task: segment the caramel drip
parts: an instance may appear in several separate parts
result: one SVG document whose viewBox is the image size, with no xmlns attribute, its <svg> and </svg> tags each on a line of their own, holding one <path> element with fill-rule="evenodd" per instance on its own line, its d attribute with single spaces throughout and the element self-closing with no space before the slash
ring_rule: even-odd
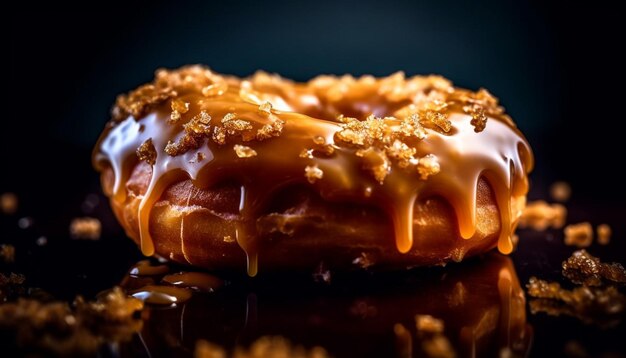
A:
<svg viewBox="0 0 626 358">
<path fill-rule="evenodd" d="M 236 229 L 233 235 L 248 257 L 248 274 L 257 275 L 260 243 L 256 233 L 256 221 L 279 190 L 293 184 L 311 185 L 325 200 L 367 203 L 380 206 L 387 212 L 394 226 L 396 246 L 402 254 L 412 249 L 413 239 L 413 207 L 417 199 L 437 195 L 444 197 L 456 212 L 460 236 L 470 240 L 476 230 L 476 192 L 478 179 L 483 175 L 492 186 L 500 214 L 501 230 L 497 249 L 507 254 L 513 249 L 511 236 L 517 217 L 511 214 L 511 198 L 524 196 L 528 189 L 527 174 L 532 168 L 532 156 L 528 144 L 508 117 L 496 111 L 491 112 L 485 129 L 477 133 L 464 104 L 455 97 L 464 90 L 452 94 L 443 111 L 452 128 L 447 132 L 436 127 L 428 128 L 425 138 L 410 143 L 417 157 L 435 155 L 441 168 L 437 174 L 421 179 L 414 167 L 402 168 L 391 162 L 383 179 L 374 177 L 355 147 L 338 140 L 336 135 L 344 128 L 340 122 L 311 117 L 307 114 L 323 116 L 339 108 L 366 115 L 373 112 L 384 114 L 406 106 L 406 102 L 383 101 L 368 84 L 362 94 L 365 98 L 352 97 L 332 105 L 305 86 L 289 83 L 279 90 L 272 86 L 246 100 L 241 94 L 244 84 L 229 78 L 227 90 L 217 97 L 206 97 L 195 87 L 176 88 L 176 99 L 189 104 L 189 110 L 175 123 L 171 122 L 170 100 L 150 104 L 150 111 L 140 119 L 130 116 L 105 130 L 94 152 L 94 162 L 97 167 L 111 166 L 115 175 L 113 200 L 124 202 L 126 195 L 124 185 L 138 159 L 134 151 L 150 138 L 156 152 L 152 178 L 139 207 L 139 231 L 142 252 L 146 255 L 155 254 L 149 226 L 150 211 L 165 189 L 178 181 L 189 179 L 199 188 L 209 188 L 221 182 L 232 181 L 241 185 L 241 199 Z M 197 144 L 174 156 L 164 150 L 169 143 L 185 142 L 185 124 L 199 114 L 210 115 L 209 128 L 225 128 L 223 117 L 245 121 L 247 129 L 229 134 L 222 143 L 207 136 L 193 143 Z M 279 135 L 260 138 L 255 135 L 262 127 L 282 123 Z M 259 103 L 268 98 L 284 111 L 259 112 Z M 241 157 L 232 149 L 235 143 L 251 148 L 255 155 Z M 327 150 L 303 157 L 301 152 L 319 147 L 321 137 Z M 323 176 L 310 178 L 305 176 L 305 167 L 320 169 Z M 363 107 L 363 100 L 375 96 L 374 105 Z"/>
</svg>

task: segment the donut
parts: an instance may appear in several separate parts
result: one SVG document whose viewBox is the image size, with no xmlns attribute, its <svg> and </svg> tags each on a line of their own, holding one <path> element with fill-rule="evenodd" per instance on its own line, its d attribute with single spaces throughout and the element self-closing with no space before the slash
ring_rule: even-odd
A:
<svg viewBox="0 0 626 358">
<path fill-rule="evenodd" d="M 102 187 L 120 224 L 147 256 L 155 255 L 180 263 L 213 270 L 244 271 L 256 276 L 259 265 L 268 270 L 293 270 L 326 267 L 341 270 L 354 268 L 391 269 L 444 264 L 498 248 L 505 255 L 514 249 L 514 230 L 524 207 L 533 157 L 529 144 L 494 96 L 484 89 L 475 92 L 455 87 L 447 79 L 436 75 L 407 77 L 401 71 L 383 78 L 321 75 L 303 84 L 260 71 L 245 79 L 217 73 L 197 64 L 174 70 L 158 70 L 153 81 L 117 98 L 110 118 L 93 151 L 93 165 L 101 174 Z"/>
</svg>

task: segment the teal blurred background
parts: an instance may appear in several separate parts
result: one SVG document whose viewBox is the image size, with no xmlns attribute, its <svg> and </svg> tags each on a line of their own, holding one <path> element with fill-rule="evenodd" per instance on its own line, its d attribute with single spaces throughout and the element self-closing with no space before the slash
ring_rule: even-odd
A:
<svg viewBox="0 0 626 358">
<path fill-rule="evenodd" d="M 538 166 L 533 177 L 537 197 L 548 183 L 559 178 L 571 182 L 578 197 L 596 203 L 611 202 L 626 204 L 623 178 L 613 173 L 615 166 L 624 164 L 623 134 L 617 129 L 622 120 L 624 27 L 623 14 L 607 0 L 584 4 L 531 1 L 366 1 L 298 1 L 167 2 L 135 1 L 120 5 L 111 2 L 89 5 L 93 10 L 55 6 L 24 8 L 9 15 L 9 54 L 8 117 L 4 122 L 1 158 L 7 170 L 0 180 L 0 191 L 27 188 L 46 194 L 53 182 L 63 184 L 60 188 L 97 184 L 97 176 L 90 170 L 89 153 L 106 120 L 115 96 L 151 79 L 156 68 L 202 62 L 219 72 L 244 76 L 261 69 L 303 81 L 321 73 L 386 75 L 402 69 L 407 75 L 437 73 L 450 78 L 458 86 L 474 89 L 486 87 L 499 98 L 534 147 Z M 48 184 L 39 190 L 44 177 Z"/>
</svg>

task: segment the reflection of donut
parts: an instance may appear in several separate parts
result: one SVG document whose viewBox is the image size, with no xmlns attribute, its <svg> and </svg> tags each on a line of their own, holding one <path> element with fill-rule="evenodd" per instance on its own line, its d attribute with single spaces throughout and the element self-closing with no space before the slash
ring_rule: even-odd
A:
<svg viewBox="0 0 626 358">
<path fill-rule="evenodd" d="M 528 144 L 488 91 L 472 92 L 452 87 L 447 80 L 435 76 L 406 78 L 400 73 L 385 78 L 321 76 L 303 85 L 260 72 L 246 80 L 216 74 L 199 66 L 172 71 L 158 71 L 154 82 L 118 98 L 112 118 L 94 151 L 94 164 L 102 172 L 103 186 L 120 222 L 146 255 L 158 254 L 176 261 L 214 269 L 241 268 L 247 256 L 249 274 L 256 274 L 258 257 L 265 267 L 284 268 L 309 267 L 320 262 L 339 267 L 365 262 L 388 267 L 438 264 L 483 252 L 497 245 L 504 254 L 512 250 L 511 234 L 524 203 L 532 157 Z"/>
<path fill-rule="evenodd" d="M 128 349 L 135 355 L 158 352 L 166 354 L 194 349 L 195 341 L 202 339 L 224 347 L 229 350 L 238 345 L 246 346 L 259 337 L 269 335 L 280 335 L 306 347 L 318 345 L 324 347 L 334 357 L 396 357 L 393 329 L 397 323 L 409 330 L 415 356 L 419 356 L 421 343 L 416 335 L 415 315 L 430 315 L 444 322 L 445 335 L 459 355 L 498 356 L 503 349 L 510 350 L 513 356 L 527 356 L 532 332 L 526 321 L 526 310 L 524 294 L 510 258 L 495 253 L 485 255 L 483 260 L 470 261 L 440 269 L 395 274 L 336 275 L 331 283 L 320 290 L 320 286 L 307 279 L 291 280 L 286 286 L 284 275 L 260 277 L 261 282 L 252 289 L 242 281 L 234 280 L 213 294 L 194 293 L 189 300 L 168 309 L 147 307 L 150 311 L 144 322 L 140 340 L 136 340 Z M 150 292 L 151 288 L 163 282 L 160 275 L 139 277 L 128 275 L 122 285 L 132 291 Z"/>
</svg>

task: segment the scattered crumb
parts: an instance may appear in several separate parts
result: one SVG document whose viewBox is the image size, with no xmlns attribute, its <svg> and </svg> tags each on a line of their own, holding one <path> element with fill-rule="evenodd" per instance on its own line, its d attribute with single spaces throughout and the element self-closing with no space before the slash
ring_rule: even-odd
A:
<svg viewBox="0 0 626 358">
<path fill-rule="evenodd" d="M 626 269 L 619 263 L 602 263 L 599 258 L 592 256 L 585 249 L 574 252 L 567 260 L 562 263 L 563 275 L 576 284 L 583 284 L 589 286 L 599 286 L 603 284 L 603 280 L 613 283 L 626 283 Z"/>
<path fill-rule="evenodd" d="M 515 357 L 515 356 L 512 350 L 508 347 L 503 347 L 502 349 L 501 347 L 499 354 L 499 358 L 511 358 Z"/>
<path fill-rule="evenodd" d="M 404 325 L 396 323 L 393 328 L 396 339 L 396 357 L 409 358 L 413 357 L 413 340 L 411 335 Z"/>
<path fill-rule="evenodd" d="M 536 298 L 529 303 L 532 314 L 543 312 L 553 316 L 568 315 L 576 318 L 587 324 L 594 323 L 607 327 L 613 326 L 619 323 L 621 317 L 623 316 L 626 305 L 626 297 L 617 290 L 613 285 L 606 288 L 594 288 L 586 286 L 580 286 L 570 290 L 563 289 L 558 283 L 554 282 L 550 283 L 546 281 L 531 277 L 527 286 L 529 296 Z"/>
<path fill-rule="evenodd" d="M 564 242 L 567 245 L 572 246 L 576 246 L 579 248 L 587 247 L 590 246 L 593 240 L 593 228 L 589 222 L 582 222 L 584 223 L 573 224 L 569 225 L 564 228 L 564 233 L 565 237 Z"/>
<path fill-rule="evenodd" d="M 90 213 L 98 206 L 100 202 L 100 198 L 97 194 L 91 193 L 90 192 L 85 198 L 81 205 L 81 208 L 83 212 Z"/>
<path fill-rule="evenodd" d="M 374 317 L 379 313 L 376 307 L 372 305 L 369 305 L 366 301 L 362 300 L 358 300 L 354 302 L 350 308 L 350 314 L 359 318 L 364 319 Z"/>
<path fill-rule="evenodd" d="M 418 332 L 435 333 L 443 333 L 444 328 L 444 324 L 442 320 L 437 319 L 430 315 L 416 315 L 415 317 L 416 327 Z"/>
<path fill-rule="evenodd" d="M 60 301 L 45 303 L 32 299 L 19 298 L 16 302 L 10 302 L 0 305 L 0 332 L 5 332 L 13 336 L 13 341 L 18 348 L 31 353 L 36 350 L 39 354 L 61 356 L 94 355 L 100 346 L 106 343 L 129 341 L 135 333 L 141 329 L 142 323 L 137 314 L 143 307 L 142 302 L 126 296 L 121 289 L 116 287 L 93 302 L 87 302 L 78 296 L 72 309 L 69 304 Z"/>
<path fill-rule="evenodd" d="M 0 246 L 0 260 L 7 264 L 14 263 L 15 261 L 15 247 L 12 245 L 7 244 L 3 244 L 1 245 Z"/>
<path fill-rule="evenodd" d="M 359 257 L 355 258 L 352 262 L 352 264 L 357 265 L 364 269 L 366 269 L 374 265 L 374 261 L 371 257 L 371 256 L 364 252 L 362 252 Z"/>
<path fill-rule="evenodd" d="M 232 243 L 236 241 L 232 236 L 228 235 L 223 237 L 223 241 L 227 243 Z"/>
<path fill-rule="evenodd" d="M 39 246 L 43 246 L 47 245 L 48 241 L 47 237 L 43 236 L 41 236 L 36 240 L 36 244 Z"/>
<path fill-rule="evenodd" d="M 34 219 L 30 217 L 23 217 L 18 220 L 18 227 L 22 229 L 27 229 L 33 226 L 34 224 Z"/>
<path fill-rule="evenodd" d="M 322 262 L 320 262 L 316 269 L 313 273 L 312 276 L 314 281 L 319 283 L 324 282 L 322 283 L 330 284 L 332 279 L 330 270 L 326 268 L 325 264 Z"/>
<path fill-rule="evenodd" d="M 519 235 L 515 234 L 512 234 L 511 237 L 511 241 L 513 245 L 513 247 L 517 247 L 519 242 Z"/>
<path fill-rule="evenodd" d="M 318 180 L 323 178 L 324 173 L 321 169 L 316 166 L 318 165 L 313 165 L 315 166 L 306 166 L 305 169 L 305 176 L 309 182 L 309 183 L 313 184 L 314 183 Z"/>
<path fill-rule="evenodd" d="M 453 292 L 447 297 L 448 301 L 448 305 L 451 307 L 457 307 L 463 305 L 465 301 L 468 294 L 467 290 L 461 281 L 460 281 L 455 284 Z"/>
<path fill-rule="evenodd" d="M 550 195 L 552 199 L 560 202 L 564 202 L 568 201 L 571 195 L 571 186 L 567 182 L 561 181 L 557 181 L 550 186 Z"/>
<path fill-rule="evenodd" d="M 528 203 L 519 220 L 519 226 L 522 228 L 530 228 L 541 231 L 550 228 L 560 228 L 564 226 L 567 213 L 566 208 L 560 204 L 549 204 L 543 200 L 539 200 Z"/>
<path fill-rule="evenodd" d="M 257 152 L 251 148 L 247 146 L 235 144 L 233 148 L 238 158 L 249 158 L 257 156 Z"/>
<path fill-rule="evenodd" d="M 101 233 L 101 224 L 99 220 L 95 218 L 87 217 L 77 218 L 73 219 L 70 225 L 70 234 L 73 238 L 78 239 L 82 239 L 99 240 Z"/>
<path fill-rule="evenodd" d="M 421 348 L 424 356 L 428 357 L 449 358 L 456 357 L 456 353 L 453 348 L 448 338 L 444 334 L 444 322 L 441 320 L 429 315 L 416 315 L 415 318 L 418 342 L 421 342 Z"/>
<path fill-rule="evenodd" d="M 424 340 L 422 343 L 422 348 L 427 357 L 446 358 L 453 358 L 457 356 L 448 338 L 441 334 L 435 334 L 432 338 Z"/>
<path fill-rule="evenodd" d="M 25 294 L 26 289 L 23 285 L 26 279 L 24 275 L 11 272 L 10 274 L 6 275 L 0 272 L 0 305 L 5 302 L 17 296 L 18 297 Z M 0 316 L 0 323 L 2 319 Z"/>
<path fill-rule="evenodd" d="M 17 211 L 18 205 L 18 198 L 16 194 L 9 192 L 5 193 L 3 193 L 0 197 L 0 211 L 3 213 L 8 215 L 13 214 Z"/>
<path fill-rule="evenodd" d="M 609 244 L 612 233 L 612 231 L 611 227 L 607 224 L 601 224 L 596 227 L 597 236 L 597 242 L 601 245 L 605 245 Z"/>
<path fill-rule="evenodd" d="M 144 161 L 150 165 L 154 165 L 157 157 L 157 153 L 153 144 L 152 139 L 153 138 L 149 138 L 137 148 L 136 153 L 140 161 Z"/>
<path fill-rule="evenodd" d="M 202 340 L 197 341 L 194 354 L 194 358 L 224 358 L 228 357 L 237 358 L 324 358 L 328 357 L 328 353 L 322 347 L 316 346 L 308 350 L 302 346 L 292 344 L 289 340 L 281 336 L 263 336 L 254 341 L 248 349 L 237 345 L 232 355 L 227 355 L 226 350 L 218 345 Z"/>
<path fill-rule="evenodd" d="M 580 342 L 573 340 L 571 340 L 567 342 L 566 343 L 563 350 L 566 357 L 571 358 L 584 358 L 589 357 L 589 355 L 585 348 L 584 348 Z"/>
<path fill-rule="evenodd" d="M 208 342 L 204 340 L 197 340 L 194 353 L 194 358 L 227 358 L 226 352 L 221 346 Z"/>
</svg>

